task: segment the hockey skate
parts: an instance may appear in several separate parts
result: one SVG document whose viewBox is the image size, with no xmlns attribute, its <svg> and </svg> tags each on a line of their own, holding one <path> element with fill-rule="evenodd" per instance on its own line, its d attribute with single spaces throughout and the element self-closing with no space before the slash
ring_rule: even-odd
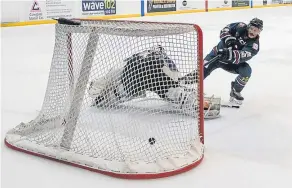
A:
<svg viewBox="0 0 292 188">
<path fill-rule="evenodd" d="M 233 86 L 234 86 L 234 82 L 231 82 L 231 89 L 229 102 L 224 103 L 220 106 L 225 107 L 236 108 L 240 108 L 240 106 L 241 106 L 244 99 L 244 97 L 242 97 L 241 93 L 236 91 Z"/>
</svg>

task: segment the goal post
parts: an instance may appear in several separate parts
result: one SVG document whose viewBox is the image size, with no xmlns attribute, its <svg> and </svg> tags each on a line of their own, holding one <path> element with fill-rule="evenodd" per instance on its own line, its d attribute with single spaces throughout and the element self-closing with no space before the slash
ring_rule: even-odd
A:
<svg viewBox="0 0 292 188">
<path fill-rule="evenodd" d="M 60 20 L 55 26 L 55 46 L 45 95 L 42 107 L 37 117 L 29 122 L 20 124 L 6 133 L 5 144 L 10 148 L 30 154 L 68 164 L 85 169 L 120 178 L 139 179 L 159 178 L 175 175 L 189 170 L 200 164 L 204 155 L 203 52 L 203 36 L 201 28 L 197 24 L 152 22 L 121 20 L 74 19 L 74 20 Z M 171 64 L 183 76 L 195 71 L 197 80 L 193 83 L 181 86 L 177 81 L 170 79 L 157 62 L 162 62 L 165 67 L 170 58 Z M 183 103 L 179 105 L 165 98 L 169 91 L 171 83 L 172 87 L 186 88 L 192 92 L 190 106 Z M 149 62 L 145 61 L 156 46 L 162 47 L 164 56 L 168 58 L 161 61 L 161 56 Z M 102 105 L 96 103 L 101 99 L 89 92 L 94 82 L 100 88 L 106 83 L 102 91 Z M 121 97 L 120 93 L 127 93 L 126 97 Z M 132 57 L 131 61 L 127 60 Z"/>
</svg>

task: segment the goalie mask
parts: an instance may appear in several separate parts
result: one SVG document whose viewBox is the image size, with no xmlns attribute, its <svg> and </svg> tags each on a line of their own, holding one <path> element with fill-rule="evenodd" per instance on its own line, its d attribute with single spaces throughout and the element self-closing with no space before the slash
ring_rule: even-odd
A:
<svg viewBox="0 0 292 188">
<path fill-rule="evenodd" d="M 151 55 L 155 57 L 156 58 L 163 58 L 167 57 L 167 55 L 164 48 L 160 45 L 159 45 L 152 47 L 152 49 L 150 51 Z"/>
</svg>

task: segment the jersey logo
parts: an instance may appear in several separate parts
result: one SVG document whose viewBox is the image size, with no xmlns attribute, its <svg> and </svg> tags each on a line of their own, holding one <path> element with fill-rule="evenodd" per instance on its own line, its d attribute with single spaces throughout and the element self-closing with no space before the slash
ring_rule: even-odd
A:
<svg viewBox="0 0 292 188">
<path fill-rule="evenodd" d="M 253 47 L 252 48 L 256 50 L 258 50 L 258 44 L 257 43 L 253 43 Z"/>
<path fill-rule="evenodd" d="M 238 38 L 238 40 L 241 45 L 245 45 L 247 43 L 241 38 L 242 37 Z"/>
<path fill-rule="evenodd" d="M 250 57 L 252 56 L 251 52 L 246 51 L 242 51 L 241 54 L 241 58 L 245 58 Z"/>
</svg>

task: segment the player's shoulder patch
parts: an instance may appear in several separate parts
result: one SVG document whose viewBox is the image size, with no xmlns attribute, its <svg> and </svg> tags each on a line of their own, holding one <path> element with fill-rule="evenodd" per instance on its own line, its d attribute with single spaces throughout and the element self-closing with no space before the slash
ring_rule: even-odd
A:
<svg viewBox="0 0 292 188">
<path fill-rule="evenodd" d="M 252 46 L 252 47 L 254 50 L 258 50 L 259 48 L 259 47 L 258 43 L 254 42 Z"/>
<path fill-rule="evenodd" d="M 238 27 L 245 27 L 247 25 L 245 23 L 241 22 L 239 24 L 238 22 Z"/>
<path fill-rule="evenodd" d="M 221 31 L 225 32 L 229 32 L 231 30 L 227 27 L 226 27 Z"/>
</svg>

